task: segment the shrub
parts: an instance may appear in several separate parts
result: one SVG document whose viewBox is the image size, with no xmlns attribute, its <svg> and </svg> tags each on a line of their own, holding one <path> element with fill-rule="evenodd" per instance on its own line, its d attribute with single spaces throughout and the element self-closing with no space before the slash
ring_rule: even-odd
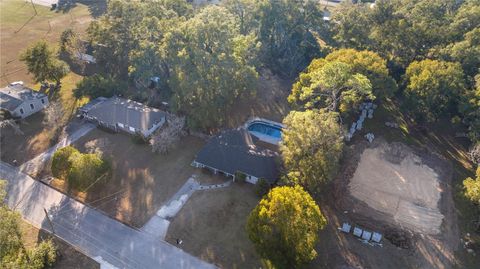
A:
<svg viewBox="0 0 480 269">
<path fill-rule="evenodd" d="M 54 153 L 51 166 L 51 170 L 54 177 L 61 179 L 65 179 L 69 170 L 71 166 L 70 158 L 73 154 L 77 153 L 78 155 L 79 151 L 73 147 L 69 146 L 68 146 L 58 150 Z"/>
<path fill-rule="evenodd" d="M 259 178 L 255 185 L 255 190 L 258 195 L 258 196 L 262 197 L 266 194 L 267 194 L 270 188 L 270 184 L 263 178 Z"/>
<path fill-rule="evenodd" d="M 31 268 L 37 268 L 39 269 L 51 267 L 54 263 L 57 257 L 56 248 L 52 240 L 47 240 L 42 242 L 36 247 L 36 248 L 31 251 L 30 258 Z"/>
<path fill-rule="evenodd" d="M 244 183 L 246 180 L 246 175 L 243 173 L 238 171 L 236 172 L 235 173 L 235 181 L 239 183 Z"/>
</svg>

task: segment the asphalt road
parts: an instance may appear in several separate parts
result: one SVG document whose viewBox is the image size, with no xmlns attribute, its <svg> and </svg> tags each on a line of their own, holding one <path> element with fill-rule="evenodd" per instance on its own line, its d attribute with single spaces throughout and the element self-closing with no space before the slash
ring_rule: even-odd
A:
<svg viewBox="0 0 480 269">
<path fill-rule="evenodd" d="M 26 220 L 35 226 L 49 231 L 77 248 L 90 257 L 103 261 L 118 268 L 200 268 L 215 268 L 214 266 L 203 261 L 145 232 L 131 228 L 81 203 L 76 201 L 23 173 L 17 168 L 0 161 L 0 178 L 8 181 L 7 194 L 7 204 L 11 209 L 19 211 Z M 46 217 L 44 209 L 46 209 L 51 220 L 51 225 Z"/>
</svg>

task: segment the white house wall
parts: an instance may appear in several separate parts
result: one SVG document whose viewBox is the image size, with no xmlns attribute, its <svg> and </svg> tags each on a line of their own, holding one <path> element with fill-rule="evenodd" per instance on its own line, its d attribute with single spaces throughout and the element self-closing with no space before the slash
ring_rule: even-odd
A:
<svg viewBox="0 0 480 269">
<path fill-rule="evenodd" d="M 49 102 L 47 97 L 42 97 L 44 98 L 39 99 L 27 100 L 25 101 L 12 112 L 12 115 L 18 117 L 25 118 L 39 111 L 44 109 L 47 105 L 48 106 Z M 32 104 L 34 106 L 33 110 L 30 105 Z M 23 109 L 23 114 L 21 113 L 20 109 Z M 42 105 L 42 99 L 45 101 Z"/>
</svg>

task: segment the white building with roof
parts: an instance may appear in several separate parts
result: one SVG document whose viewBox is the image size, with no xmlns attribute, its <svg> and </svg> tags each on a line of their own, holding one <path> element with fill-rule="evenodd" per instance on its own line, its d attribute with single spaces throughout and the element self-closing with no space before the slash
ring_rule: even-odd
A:
<svg viewBox="0 0 480 269">
<path fill-rule="evenodd" d="M 24 86 L 23 83 L 13 83 L 5 87 L 0 89 L 0 109 L 2 109 L 10 112 L 13 117 L 25 118 L 39 111 L 44 109 L 49 103 L 47 95 L 40 93 L 29 88 Z"/>
</svg>

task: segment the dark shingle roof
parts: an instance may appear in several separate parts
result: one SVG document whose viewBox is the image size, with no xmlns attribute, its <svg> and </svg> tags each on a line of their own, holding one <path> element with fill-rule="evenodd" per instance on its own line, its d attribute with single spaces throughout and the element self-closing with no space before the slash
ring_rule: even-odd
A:
<svg viewBox="0 0 480 269">
<path fill-rule="evenodd" d="M 158 109 L 152 108 L 140 103 L 130 100 L 117 97 L 108 98 L 108 99 L 102 97 L 95 99 L 80 109 L 80 111 L 84 111 L 90 116 L 94 117 L 98 120 L 102 121 L 111 125 L 116 125 L 117 123 L 121 123 L 133 127 L 138 130 L 146 131 L 159 122 L 164 118 L 166 114 Z"/>
<path fill-rule="evenodd" d="M 29 88 L 19 84 L 17 85 L 10 85 L 6 87 L 0 89 L 0 108 L 12 111 L 14 110 L 25 101 L 30 100 L 39 99 L 47 96 L 43 93 L 39 93 Z"/>
<path fill-rule="evenodd" d="M 279 177 L 276 159 L 278 155 L 276 152 L 266 149 L 262 149 L 255 145 L 257 138 L 253 137 L 244 129 L 226 131 L 217 136 L 212 138 L 208 142 L 197 155 L 196 161 L 207 166 L 232 174 L 238 171 L 254 176 L 258 178 L 264 178 L 273 184 Z"/>
</svg>

